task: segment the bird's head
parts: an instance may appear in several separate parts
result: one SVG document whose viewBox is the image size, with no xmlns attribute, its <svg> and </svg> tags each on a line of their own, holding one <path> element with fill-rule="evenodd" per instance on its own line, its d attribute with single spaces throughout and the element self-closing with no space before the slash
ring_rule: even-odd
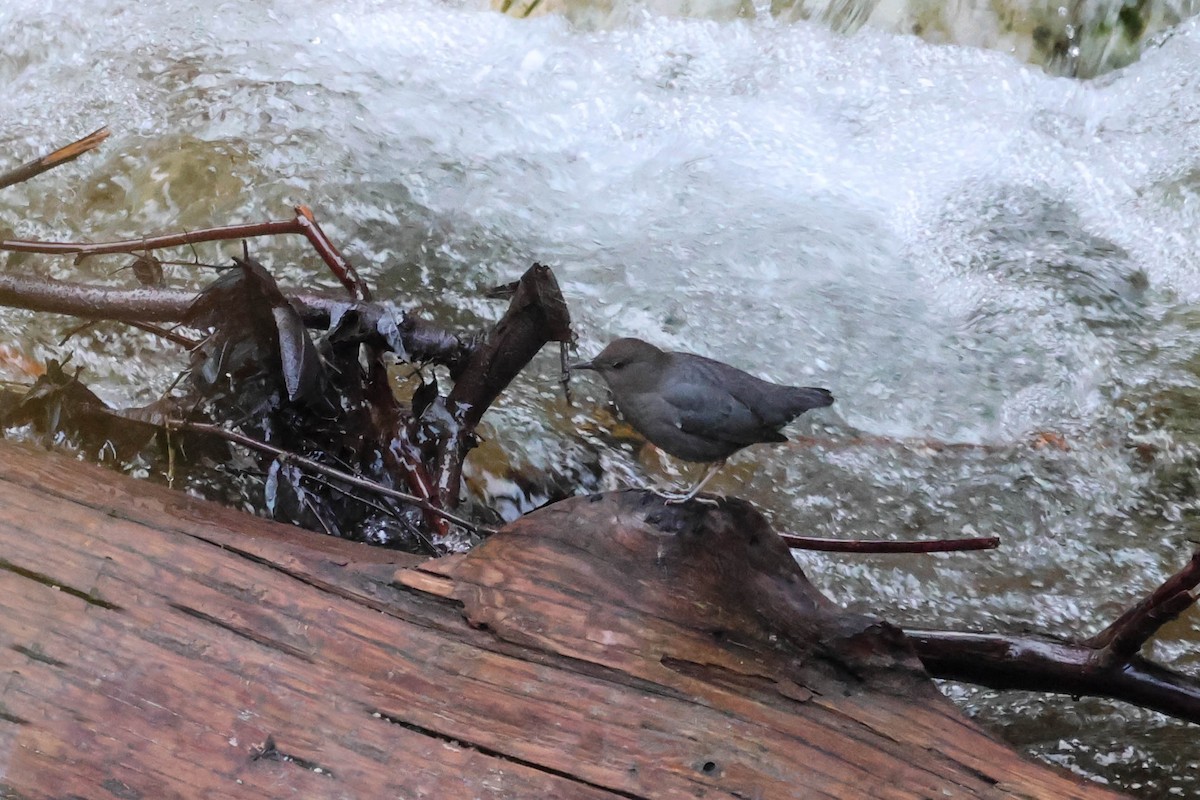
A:
<svg viewBox="0 0 1200 800">
<path fill-rule="evenodd" d="M 572 370 L 582 369 L 598 372 L 618 397 L 622 391 L 634 392 L 650 390 L 657 385 L 670 359 L 670 354 L 645 341 L 634 338 L 622 338 L 613 341 L 592 360 L 571 365 Z"/>
</svg>

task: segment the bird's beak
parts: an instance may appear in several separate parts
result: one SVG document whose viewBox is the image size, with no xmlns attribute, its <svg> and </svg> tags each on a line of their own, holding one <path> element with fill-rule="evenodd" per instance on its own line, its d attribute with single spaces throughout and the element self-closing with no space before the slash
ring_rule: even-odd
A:
<svg viewBox="0 0 1200 800">
<path fill-rule="evenodd" d="M 568 371 L 583 370 L 596 370 L 593 361 L 585 361 L 568 365 Z"/>
</svg>

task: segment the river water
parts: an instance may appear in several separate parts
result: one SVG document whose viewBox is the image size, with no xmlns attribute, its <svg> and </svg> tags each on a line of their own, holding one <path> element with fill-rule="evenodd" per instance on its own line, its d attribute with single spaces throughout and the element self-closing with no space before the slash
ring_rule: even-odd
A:
<svg viewBox="0 0 1200 800">
<path fill-rule="evenodd" d="M 521 21 L 474 5 L 407 0 L 228 3 L 203 9 L 181 2 L 6 0 L 0 8 L 0 138 L 7 167 L 107 123 L 115 132 L 99 153 L 0 194 L 0 226 L 19 237 L 108 239 L 288 216 L 294 202 L 310 204 L 331 236 L 382 292 L 449 324 L 476 327 L 502 311 L 479 290 L 514 278 L 535 259 L 553 266 L 571 306 L 584 355 L 622 334 L 717 357 L 777 380 L 830 387 L 836 406 L 806 416 L 792 430 L 814 440 L 742 453 L 712 488 L 750 498 L 783 530 L 826 536 L 1001 535 L 996 553 L 916 557 L 799 556 L 814 583 L 837 600 L 903 624 L 1090 635 L 1186 561 L 1196 533 L 1200 412 L 1200 26 L 1184 21 L 1128 66 L 1088 81 L 1056 76 L 1003 54 L 863 28 L 848 37 L 809 21 L 687 19 L 632 12 L 608 27 L 578 26 L 555 14 Z M 556 394 L 556 357 L 547 351 L 488 416 L 490 440 L 473 458 L 472 485 L 511 513 L 538 501 L 524 475 L 542 471 L 590 488 L 652 478 L 684 480 L 672 465 L 613 432 L 600 386 L 580 381 L 573 407 Z M 1118 704 L 948 686 L 946 690 L 979 721 L 1029 753 L 1148 798 L 1200 795 L 1194 728 Z M 58 347 L 69 322 L 0 309 L 0 339 L 39 359 L 72 351 L 91 385 L 113 403 L 148 401 L 168 384 L 182 360 L 150 339 L 102 326 Z M 295 240 L 256 244 L 257 254 L 291 285 L 334 287 L 314 256 Z M 1173 667 L 1196 671 L 1200 626 L 1194 612 L 1166 628 L 1148 652 Z M 5 269 L 127 284 L 117 262 L 10 258 Z M 208 276 L 180 266 L 170 273 L 180 283 Z"/>
</svg>

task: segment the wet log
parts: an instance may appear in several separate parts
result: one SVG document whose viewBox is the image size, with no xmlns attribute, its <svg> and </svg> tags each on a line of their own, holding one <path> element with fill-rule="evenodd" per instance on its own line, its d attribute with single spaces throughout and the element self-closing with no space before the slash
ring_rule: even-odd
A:
<svg viewBox="0 0 1200 800">
<path fill-rule="evenodd" d="M 817 593 L 762 518 L 743 502 L 675 509 L 639 492 L 575 498 L 524 517 L 466 555 L 430 561 L 279 525 L 67 458 L 0 441 L 0 797 L 241 798 L 636 798 L 939 797 L 1106 798 L 1116 794 L 1024 759 L 970 723 L 935 691 L 901 633 L 879 619 L 846 613 Z"/>
</svg>

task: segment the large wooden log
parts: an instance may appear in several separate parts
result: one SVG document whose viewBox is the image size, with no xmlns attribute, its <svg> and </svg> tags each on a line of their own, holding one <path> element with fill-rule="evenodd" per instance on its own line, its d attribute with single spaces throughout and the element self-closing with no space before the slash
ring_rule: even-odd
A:
<svg viewBox="0 0 1200 800">
<path fill-rule="evenodd" d="M 1116 797 L 1099 787 L 1025 760 L 972 725 L 934 690 L 899 632 L 879 620 L 841 612 L 811 587 L 778 539 L 749 507 L 732 501 L 714 509 L 671 508 L 637 492 L 577 499 L 531 514 L 467 555 L 431 562 L 270 523 L 62 457 L 0 442 L 0 798 L 505 798 Z"/>
</svg>

